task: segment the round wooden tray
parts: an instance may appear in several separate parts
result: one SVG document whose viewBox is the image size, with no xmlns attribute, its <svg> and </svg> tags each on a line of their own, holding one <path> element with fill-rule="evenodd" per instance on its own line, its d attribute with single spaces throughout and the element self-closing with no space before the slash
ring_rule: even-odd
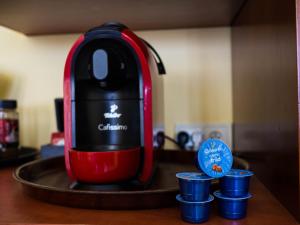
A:
<svg viewBox="0 0 300 225">
<path fill-rule="evenodd" d="M 196 171 L 194 164 L 193 166 L 194 154 L 190 152 L 170 151 L 163 150 L 155 152 L 159 162 L 153 180 L 148 189 L 143 189 L 131 183 L 127 183 L 107 185 L 86 185 L 70 183 L 65 170 L 63 157 L 59 157 L 42 160 L 37 160 L 23 165 L 15 170 L 14 177 L 17 181 L 21 183 L 22 187 L 24 193 L 34 198 L 51 203 L 72 207 L 100 209 L 145 209 L 165 207 L 169 207 L 175 205 L 175 197 L 179 190 L 175 173 L 185 171 Z M 239 162 L 237 167 L 247 168 L 247 163 L 243 162 Z"/>
</svg>

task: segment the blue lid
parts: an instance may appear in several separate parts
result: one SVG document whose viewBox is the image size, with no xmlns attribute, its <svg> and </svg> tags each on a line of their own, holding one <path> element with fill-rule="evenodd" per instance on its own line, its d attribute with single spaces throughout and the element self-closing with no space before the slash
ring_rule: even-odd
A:
<svg viewBox="0 0 300 225">
<path fill-rule="evenodd" d="M 179 172 L 181 173 L 177 173 L 176 176 L 178 179 L 191 180 L 191 181 L 194 180 L 212 180 L 213 178 L 208 176 L 204 173 L 196 172 Z"/>
<path fill-rule="evenodd" d="M 224 176 L 229 177 L 243 177 L 252 176 L 253 174 L 253 172 L 248 170 L 234 169 L 232 169 Z"/>
<path fill-rule="evenodd" d="M 222 141 L 218 139 L 207 139 L 206 141 L 202 143 L 198 151 L 197 159 L 201 170 L 209 176 L 214 178 L 218 178 L 222 177 L 227 174 L 230 170 L 232 166 L 233 160 L 232 154 L 230 148 Z"/>
<path fill-rule="evenodd" d="M 214 199 L 213 195 L 209 195 L 209 196 L 208 200 L 204 201 L 198 202 L 187 201 L 182 198 L 181 194 L 177 194 L 176 197 L 176 199 L 177 201 L 189 204 L 205 203 L 212 202 Z"/>
<path fill-rule="evenodd" d="M 235 201 L 236 200 L 243 200 L 251 198 L 253 196 L 249 193 L 246 193 L 248 194 L 242 197 L 228 197 L 224 195 L 220 192 L 220 191 L 219 189 L 218 191 L 216 191 L 213 193 L 216 198 L 222 199 Z"/>
</svg>

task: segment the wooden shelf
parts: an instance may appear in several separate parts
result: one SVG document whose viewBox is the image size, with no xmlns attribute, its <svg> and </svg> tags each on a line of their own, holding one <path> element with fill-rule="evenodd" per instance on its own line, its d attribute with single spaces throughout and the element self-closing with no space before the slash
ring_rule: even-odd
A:
<svg viewBox="0 0 300 225">
<path fill-rule="evenodd" d="M 0 25 L 2 25 L 28 35 L 56 34 L 61 33 L 79 33 L 84 32 L 93 27 L 98 26 L 107 21 L 118 21 L 123 23 L 132 29 L 137 30 L 166 29 L 220 26 L 229 26 L 245 0 L 142 0 L 116 0 L 112 1 L 100 0 L 62 0 L 58 1 L 36 0 L 19 1 L 17 0 L 2 0 L 0 10 Z"/>
<path fill-rule="evenodd" d="M 186 224 L 180 218 L 180 212 L 178 208 L 170 208 L 147 210 L 117 210 L 113 211 L 107 210 L 93 210 L 74 208 L 70 208 L 47 203 L 33 199 L 24 194 L 16 181 L 14 181 L 12 176 L 13 168 L 0 168 L 0 197 L 1 201 L 0 208 L 1 215 L 0 220 L 0 224 L 14 224 L 18 223 L 31 224 L 51 223 L 68 224 L 111 224 L 109 225 L 120 224 L 127 225 L 131 224 L 152 225 L 168 224 L 177 225 Z M 222 218 L 218 215 L 216 203 L 214 201 L 209 221 L 204 224 L 207 225 L 232 224 L 246 225 L 247 224 L 281 225 L 285 224 L 294 225 L 298 224 L 292 216 L 288 212 L 255 177 L 252 178 L 250 190 L 254 197 L 249 202 L 248 211 L 248 215 L 244 220 L 232 221 Z"/>
</svg>

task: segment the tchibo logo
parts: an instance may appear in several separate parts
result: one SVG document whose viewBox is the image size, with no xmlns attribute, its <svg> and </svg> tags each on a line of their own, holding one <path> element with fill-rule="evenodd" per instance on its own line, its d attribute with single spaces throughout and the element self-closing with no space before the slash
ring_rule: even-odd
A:
<svg viewBox="0 0 300 225">
<path fill-rule="evenodd" d="M 115 104 L 114 104 L 110 106 L 110 112 L 108 113 L 104 113 L 104 117 L 107 118 L 119 118 L 122 114 L 115 112 L 118 108 L 119 107 Z"/>
</svg>

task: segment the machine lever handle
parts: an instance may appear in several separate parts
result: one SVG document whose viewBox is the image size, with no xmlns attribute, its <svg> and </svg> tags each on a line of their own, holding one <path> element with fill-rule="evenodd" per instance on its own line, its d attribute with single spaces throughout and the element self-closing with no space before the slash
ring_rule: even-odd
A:
<svg viewBox="0 0 300 225">
<path fill-rule="evenodd" d="M 158 71 L 160 75 L 166 74 L 165 66 L 164 65 L 162 60 L 160 56 L 153 46 L 145 40 L 141 38 L 140 39 L 147 45 L 145 46 L 149 47 L 154 54 L 155 56 L 155 60 L 157 65 Z"/>
</svg>

